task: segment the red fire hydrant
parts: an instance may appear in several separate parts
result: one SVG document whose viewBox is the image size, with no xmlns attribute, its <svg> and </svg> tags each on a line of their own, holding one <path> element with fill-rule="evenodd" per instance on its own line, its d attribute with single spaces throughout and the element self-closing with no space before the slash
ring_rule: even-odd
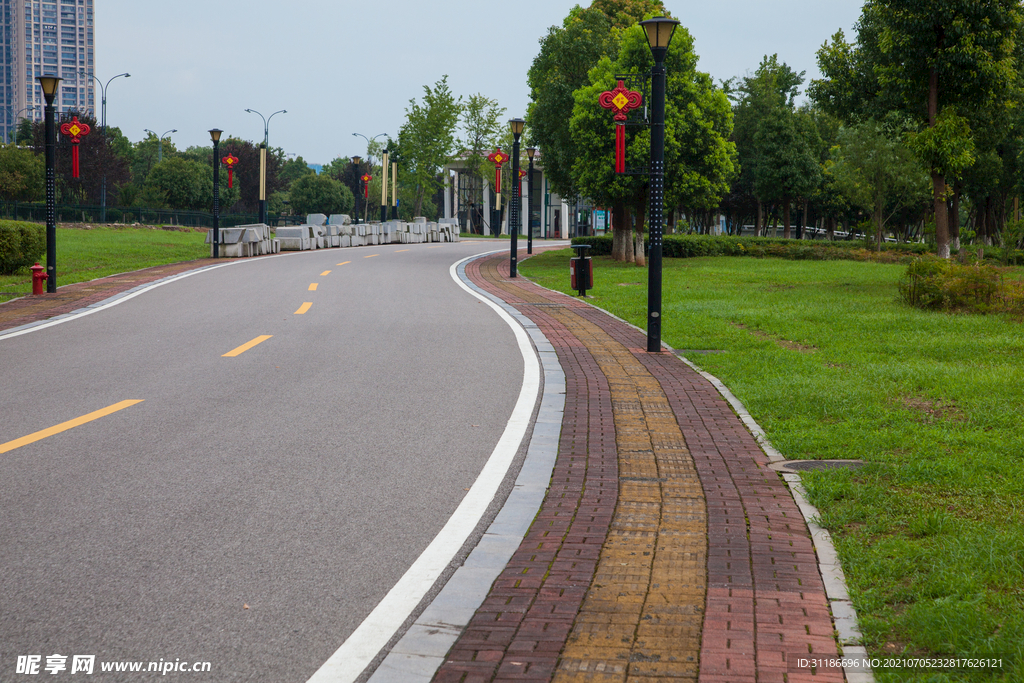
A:
<svg viewBox="0 0 1024 683">
<path fill-rule="evenodd" d="M 44 282 L 48 279 L 48 275 L 43 271 L 46 269 L 37 262 L 37 263 L 29 269 L 32 271 L 32 295 L 40 295 L 44 294 Z"/>
</svg>

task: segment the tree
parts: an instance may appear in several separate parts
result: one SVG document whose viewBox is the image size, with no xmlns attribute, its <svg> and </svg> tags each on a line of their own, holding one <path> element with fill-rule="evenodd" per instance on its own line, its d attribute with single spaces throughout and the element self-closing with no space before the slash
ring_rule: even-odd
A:
<svg viewBox="0 0 1024 683">
<path fill-rule="evenodd" d="M 146 182 L 142 189 L 141 198 L 148 200 L 146 206 L 154 206 L 161 196 L 170 208 L 197 211 L 212 211 L 213 193 L 213 166 L 181 155 L 165 159 L 154 166 L 147 176 Z M 227 188 L 227 173 L 220 173 L 220 195 L 222 206 L 229 207 L 237 201 L 239 192 L 237 185 L 231 189 Z"/>
<path fill-rule="evenodd" d="M 224 207 L 231 206 L 232 211 L 254 213 L 258 210 L 260 179 L 260 150 L 258 144 L 236 138 L 230 138 L 218 145 L 221 158 L 231 154 L 239 159 L 234 171 L 234 183 L 239 189 L 238 199 L 234 206 L 221 203 Z M 276 148 L 268 151 L 266 158 L 266 192 L 268 198 L 276 192 L 288 189 L 279 176 L 283 158 L 283 150 Z M 212 146 L 201 148 L 208 162 L 212 164 Z M 221 178 L 225 177 L 226 173 L 221 173 Z"/>
<path fill-rule="evenodd" d="M 290 188 L 293 183 L 298 179 L 309 174 L 315 174 L 314 170 L 308 166 L 301 156 L 297 156 L 284 162 L 279 172 L 279 178 L 281 182 L 286 188 Z"/>
<path fill-rule="evenodd" d="M 340 182 L 326 175 L 318 175 L 314 173 L 302 176 L 293 183 L 290 193 L 290 200 L 293 211 L 300 215 L 313 213 L 334 214 L 350 213 L 354 205 L 354 198 L 352 192 Z"/>
<path fill-rule="evenodd" d="M 445 75 L 431 87 L 424 85 L 424 94 L 421 102 L 411 99 L 406 110 L 406 121 L 399 130 L 398 151 L 402 160 L 401 171 L 415 187 L 414 215 L 421 215 L 424 197 L 431 195 L 440 187 L 439 174 L 456 149 L 456 132 L 461 106 L 461 98 L 456 98 L 451 92 Z"/>
<path fill-rule="evenodd" d="M 782 216 L 785 239 L 791 238 L 790 217 L 791 202 L 798 197 L 807 197 L 815 191 L 820 180 L 820 169 L 808 141 L 809 131 L 806 125 L 801 126 L 796 113 L 782 103 L 768 109 L 758 126 L 753 142 L 759 153 L 754 164 L 755 192 L 759 198 L 780 201 L 782 205 Z"/>
<path fill-rule="evenodd" d="M 11 145 L 0 145 L 0 197 L 5 201 L 25 202 L 40 201 L 44 199 L 45 166 L 42 156 L 34 154 L 30 149 L 21 149 Z"/>
<path fill-rule="evenodd" d="M 914 142 L 931 175 L 938 255 L 947 259 L 950 252 L 949 209 L 947 205 L 947 175 L 963 172 L 964 151 L 970 147 L 971 130 L 964 116 L 971 112 L 1008 106 L 1015 80 L 1015 51 L 1022 20 L 1018 0 L 992 0 L 982 3 L 971 0 L 867 0 L 857 26 L 858 45 L 849 47 L 838 33 L 832 45 L 826 44 L 819 52 L 819 65 L 825 78 L 812 89 L 812 96 L 838 113 L 847 106 L 846 117 L 870 118 L 880 108 L 887 112 L 898 110 L 910 128 L 924 135 Z"/>
<path fill-rule="evenodd" d="M 668 206 L 715 207 L 728 189 L 728 182 L 734 172 L 735 145 L 727 140 L 732 131 L 732 114 L 724 92 L 714 87 L 709 75 L 697 71 L 692 39 L 685 28 L 678 27 L 666 57 L 667 78 L 666 101 L 665 193 Z M 644 176 L 617 175 L 614 171 L 615 123 L 609 111 L 600 107 L 599 94 L 616 86 L 616 74 L 648 72 L 654 64 L 643 28 L 635 25 L 622 32 L 618 58 L 614 62 L 605 56 L 590 73 L 590 84 L 576 91 L 570 130 L 577 146 L 577 156 L 572 168 L 572 185 L 600 205 L 613 207 L 614 244 L 613 257 L 629 261 L 631 225 L 626 216 L 626 207 L 636 216 L 638 229 L 642 229 L 647 200 L 647 180 Z M 644 167 L 650 159 L 650 132 L 640 127 L 627 142 L 627 166 Z"/>
<path fill-rule="evenodd" d="M 923 196 L 927 196 L 928 178 L 923 172 L 919 161 L 905 144 L 889 136 L 882 125 L 875 121 L 871 120 L 857 126 L 842 129 L 839 134 L 839 144 L 834 151 L 834 162 L 829 169 L 841 190 L 851 202 L 870 209 L 876 226 L 877 249 L 881 250 L 886 222 L 892 216 L 907 206 L 920 201 Z"/>
</svg>

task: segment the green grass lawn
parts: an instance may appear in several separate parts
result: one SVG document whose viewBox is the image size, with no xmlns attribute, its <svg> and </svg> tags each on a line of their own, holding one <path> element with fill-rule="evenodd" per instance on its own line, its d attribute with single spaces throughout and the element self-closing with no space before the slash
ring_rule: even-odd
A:
<svg viewBox="0 0 1024 683">
<path fill-rule="evenodd" d="M 57 229 L 57 279 L 60 286 L 154 266 L 198 259 L 209 255 L 209 247 L 204 244 L 205 232 L 183 232 L 146 228 L 115 228 L 97 227 L 90 229 Z M 0 302 L 31 293 L 31 273 L 27 268 L 14 275 L 0 275 Z M 45 252 L 39 262 L 46 266 Z"/>
<path fill-rule="evenodd" d="M 677 350 L 723 350 L 719 354 L 686 353 L 687 357 L 720 379 L 740 398 L 787 459 L 862 459 L 871 464 L 857 471 L 812 472 L 802 478 L 827 527 L 834 536 L 871 654 L 1003 656 L 1001 671 L 876 670 L 878 681 L 1024 681 L 1024 325 L 999 316 L 955 315 L 918 311 L 896 301 L 896 286 L 904 266 L 850 261 L 811 261 L 718 257 L 664 261 L 663 339 Z M 596 258 L 593 303 L 643 328 L 645 322 L 647 269 Z M 539 255 L 520 263 L 520 272 L 542 285 L 569 293 L 568 249 Z"/>
</svg>

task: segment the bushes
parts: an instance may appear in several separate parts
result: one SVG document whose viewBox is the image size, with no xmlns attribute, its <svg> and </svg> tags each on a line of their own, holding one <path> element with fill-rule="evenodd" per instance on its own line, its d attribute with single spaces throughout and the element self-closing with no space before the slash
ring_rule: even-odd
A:
<svg viewBox="0 0 1024 683">
<path fill-rule="evenodd" d="M 689 258 L 707 256 L 738 256 L 773 257 L 797 260 L 867 260 L 889 262 L 897 262 L 913 254 L 923 254 L 929 252 L 929 246 L 922 244 L 885 244 L 882 252 L 864 249 L 861 242 L 812 241 L 777 238 L 689 235 L 666 235 L 663 240 L 663 256 L 669 258 Z M 589 244 L 592 248 L 592 255 L 610 255 L 612 251 L 612 236 L 606 236 L 573 238 L 573 244 Z"/>
<path fill-rule="evenodd" d="M 33 223 L 0 220 L 0 274 L 13 274 L 21 268 L 30 266 L 40 259 L 46 248 L 46 239 L 44 227 Z"/>
<path fill-rule="evenodd" d="M 1004 278 L 1001 269 L 985 264 L 964 265 L 933 257 L 924 257 L 911 262 L 898 286 L 900 299 L 911 306 L 927 310 L 938 310 L 950 312 L 980 313 L 1003 312 L 1019 318 L 1024 312 L 1024 287 L 1021 282 Z"/>
</svg>

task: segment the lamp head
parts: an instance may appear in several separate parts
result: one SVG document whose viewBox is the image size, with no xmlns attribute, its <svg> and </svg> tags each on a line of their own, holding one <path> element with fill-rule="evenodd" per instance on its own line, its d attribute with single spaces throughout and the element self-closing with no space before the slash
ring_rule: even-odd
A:
<svg viewBox="0 0 1024 683">
<path fill-rule="evenodd" d="M 362 163 L 362 157 L 357 155 L 352 157 L 352 163 L 358 166 Z"/>
<path fill-rule="evenodd" d="M 528 147 L 526 150 L 528 158 L 532 161 L 534 159 L 536 152 L 537 151 L 535 147 Z"/>
<path fill-rule="evenodd" d="M 39 83 L 43 92 L 47 105 L 52 106 L 59 83 L 62 79 L 58 76 L 54 75 L 43 75 L 36 78 Z"/>
<path fill-rule="evenodd" d="M 511 132 L 517 140 L 522 134 L 525 126 L 525 121 L 520 118 L 514 118 L 508 121 Z"/>
<path fill-rule="evenodd" d="M 219 129 L 211 129 L 209 132 L 212 140 L 215 144 L 219 143 L 221 136 L 223 131 Z"/>
<path fill-rule="evenodd" d="M 639 23 L 645 30 L 650 48 L 656 61 L 663 61 L 673 35 L 674 31 L 679 24 L 677 20 L 665 17 L 656 17 Z"/>
</svg>

